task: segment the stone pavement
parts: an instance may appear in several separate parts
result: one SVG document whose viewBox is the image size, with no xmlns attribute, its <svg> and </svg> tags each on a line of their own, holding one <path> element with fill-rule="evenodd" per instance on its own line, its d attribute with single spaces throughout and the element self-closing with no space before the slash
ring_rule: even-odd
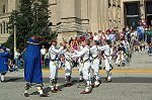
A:
<svg viewBox="0 0 152 100">
<path fill-rule="evenodd" d="M 49 72 L 48 70 L 44 70 L 44 92 L 49 94 L 49 97 L 44 98 L 40 98 L 37 94 L 36 89 L 34 87 L 28 92 L 31 93 L 30 97 L 26 98 L 23 95 L 23 88 L 25 84 L 23 77 L 23 71 L 21 70 L 17 72 L 9 73 L 6 76 L 6 83 L 0 83 L 0 100 L 152 100 L 152 57 L 150 57 L 144 52 L 139 53 L 141 54 L 135 53 L 134 54 L 132 61 L 129 66 L 121 67 L 116 67 L 114 71 L 113 72 L 113 80 L 111 83 L 107 83 L 104 78 L 105 78 L 105 75 L 104 70 L 100 72 L 102 79 L 102 83 L 98 88 L 94 88 L 91 94 L 85 95 L 80 94 L 80 93 L 84 88 L 83 86 L 79 88 L 77 88 L 78 84 L 78 73 L 76 69 L 73 72 L 73 86 L 69 88 L 66 88 L 63 86 L 64 82 L 64 71 L 60 69 L 59 79 L 60 87 L 63 91 L 56 93 L 58 94 L 54 94 L 50 92 L 49 84 L 49 80 L 48 75 L 49 77 Z"/>
</svg>

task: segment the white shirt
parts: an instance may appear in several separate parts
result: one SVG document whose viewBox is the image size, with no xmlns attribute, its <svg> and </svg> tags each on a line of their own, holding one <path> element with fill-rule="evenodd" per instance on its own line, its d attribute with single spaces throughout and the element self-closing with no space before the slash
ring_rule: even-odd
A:
<svg viewBox="0 0 152 100">
<path fill-rule="evenodd" d="M 95 58 L 99 53 L 99 51 L 97 45 L 93 45 L 90 49 L 90 53 L 91 53 L 93 58 Z"/>
<path fill-rule="evenodd" d="M 82 57 L 84 62 L 85 60 L 89 59 L 90 54 L 89 51 L 89 46 L 85 46 L 84 49 L 83 47 L 81 51 L 77 51 L 75 50 L 76 55 L 75 53 L 74 57 L 80 57 L 78 58 Z"/>
<path fill-rule="evenodd" d="M 56 59 L 56 56 L 61 53 L 62 53 L 63 47 L 59 48 L 61 49 L 56 49 L 54 45 L 51 45 L 50 49 L 49 47 L 50 58 L 52 59 Z"/>
<path fill-rule="evenodd" d="M 105 52 L 103 53 L 107 56 L 110 56 L 112 54 L 112 50 L 109 45 L 105 45 L 103 46 L 98 46 L 98 50 L 103 51 Z"/>
<path fill-rule="evenodd" d="M 93 41 L 94 40 L 98 41 L 99 40 L 99 36 L 97 35 L 93 37 Z"/>
<path fill-rule="evenodd" d="M 41 51 L 41 55 L 45 55 L 46 54 L 46 50 L 47 49 L 43 48 L 39 51 Z"/>
</svg>

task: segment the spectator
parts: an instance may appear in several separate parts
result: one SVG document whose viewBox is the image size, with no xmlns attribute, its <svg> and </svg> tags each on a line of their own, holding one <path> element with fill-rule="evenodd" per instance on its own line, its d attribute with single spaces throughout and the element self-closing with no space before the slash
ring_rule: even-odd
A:
<svg viewBox="0 0 152 100">
<path fill-rule="evenodd" d="M 42 65 L 44 62 L 44 57 L 46 53 L 46 50 L 44 45 L 43 45 L 40 51 L 41 51 L 41 55 Z"/>
</svg>

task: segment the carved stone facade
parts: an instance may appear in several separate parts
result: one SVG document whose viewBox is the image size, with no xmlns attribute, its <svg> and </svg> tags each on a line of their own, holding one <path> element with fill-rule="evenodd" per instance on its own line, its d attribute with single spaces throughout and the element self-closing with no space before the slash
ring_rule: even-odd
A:
<svg viewBox="0 0 152 100">
<path fill-rule="evenodd" d="M 70 35 L 71 32 L 75 34 L 75 36 L 82 32 L 96 32 L 99 30 L 105 31 L 106 29 L 114 27 L 119 29 L 122 27 L 121 14 L 121 1 L 119 0 L 50 0 L 50 8 L 49 8 L 52 12 L 51 11 L 51 16 L 50 20 L 52 21 L 54 25 L 53 29 L 59 33 L 58 38 L 60 41 L 63 36 L 63 34 L 69 34 L 64 36 L 69 36 L 68 38 L 69 38 L 74 35 L 72 33 L 70 37 Z"/>
<path fill-rule="evenodd" d="M 116 28 L 120 30 L 120 29 L 124 27 L 126 21 L 125 16 L 126 16 L 124 12 L 124 3 L 127 2 L 133 2 L 137 1 L 142 5 L 144 2 L 144 0 L 49 0 L 49 4 L 50 4 L 49 8 L 50 12 L 50 16 L 49 20 L 52 22 L 53 22 L 52 30 L 57 32 L 59 35 L 58 34 L 58 39 L 60 40 L 64 37 L 70 38 L 72 36 L 76 36 L 80 33 L 83 32 L 87 32 L 91 31 L 92 32 L 97 32 L 100 28 L 100 30 L 104 31 L 109 28 Z M 2 37 L 7 37 L 8 35 L 9 30 L 7 30 L 7 24 L 9 19 L 10 13 L 13 9 L 18 9 L 17 7 L 19 4 L 19 0 L 0 0 L 0 43 L 6 41 L 6 40 L 7 39 Z M 142 6 L 140 7 L 141 11 L 140 11 L 143 18 L 144 18 L 145 14 L 144 6 Z"/>
</svg>

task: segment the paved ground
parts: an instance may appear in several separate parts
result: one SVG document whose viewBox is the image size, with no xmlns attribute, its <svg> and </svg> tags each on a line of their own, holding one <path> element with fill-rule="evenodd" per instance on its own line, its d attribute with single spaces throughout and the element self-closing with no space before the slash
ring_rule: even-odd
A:
<svg viewBox="0 0 152 100">
<path fill-rule="evenodd" d="M 114 71 L 113 72 L 113 81 L 110 83 L 106 83 L 105 78 L 104 80 L 105 75 L 104 71 L 100 71 L 100 73 L 102 77 L 102 81 L 103 83 L 98 88 L 94 88 L 91 94 L 87 95 L 81 95 L 80 92 L 84 89 L 83 85 L 81 88 L 77 88 L 78 84 L 77 80 L 78 74 L 75 68 L 73 75 L 73 81 L 74 85 L 72 87 L 68 88 L 63 87 L 64 81 L 64 77 L 63 70 L 60 70 L 60 75 L 59 73 L 60 79 L 59 78 L 60 87 L 61 87 L 63 91 L 56 93 L 58 94 L 53 94 L 50 92 L 48 75 L 49 76 L 48 70 L 44 70 L 44 85 L 45 85 L 44 89 L 45 93 L 49 93 L 49 97 L 45 98 L 40 98 L 37 94 L 36 89 L 34 88 L 29 91 L 31 94 L 29 98 L 25 98 L 23 95 L 23 88 L 25 83 L 23 79 L 23 71 L 21 71 L 13 73 L 8 73 L 6 77 L 7 82 L 5 83 L 0 83 L 0 100 L 42 100 L 40 99 L 49 100 L 152 100 L 152 57 L 147 56 L 145 52 L 143 52 L 139 54 L 135 53 L 134 54 L 132 61 L 128 66 L 121 68 L 116 67 Z"/>
</svg>

